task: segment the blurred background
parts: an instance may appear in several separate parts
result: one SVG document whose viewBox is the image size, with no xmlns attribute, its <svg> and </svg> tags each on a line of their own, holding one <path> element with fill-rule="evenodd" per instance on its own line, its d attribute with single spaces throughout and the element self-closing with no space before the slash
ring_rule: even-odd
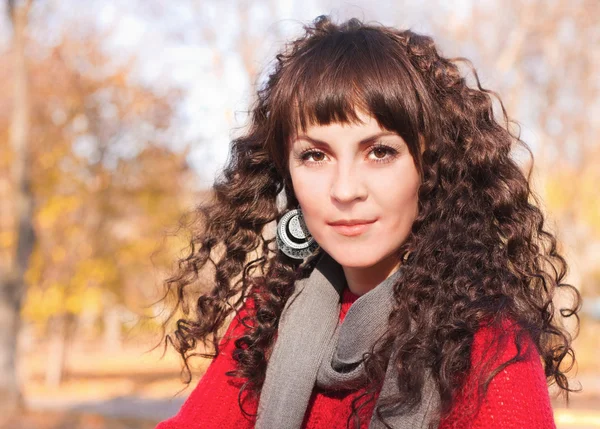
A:
<svg viewBox="0 0 600 429">
<path fill-rule="evenodd" d="M 444 55 L 471 58 L 484 87 L 497 91 L 534 153 L 533 183 L 570 265 L 568 279 L 584 296 L 580 331 L 575 342 L 577 365 L 568 373 L 575 387 L 584 388 L 568 405 L 560 398 L 552 399 L 559 428 L 600 428 L 600 192 L 600 0 L 465 0 L 389 1 L 261 0 L 0 0 L 0 327 L 0 428 L 148 428 L 177 412 L 209 362 L 192 359 L 194 379 L 186 390 L 180 378 L 181 361 L 171 348 L 162 356 L 160 325 L 169 309 L 155 303 L 162 293 L 163 282 L 187 246 L 188 237 L 179 228 L 194 205 L 207 196 L 215 175 L 227 160 L 229 141 L 243 131 L 250 103 L 284 41 L 302 33 L 302 24 L 323 13 L 341 20 L 355 16 L 433 35 Z M 8 418 L 15 397 L 21 397 L 19 415 Z"/>
</svg>

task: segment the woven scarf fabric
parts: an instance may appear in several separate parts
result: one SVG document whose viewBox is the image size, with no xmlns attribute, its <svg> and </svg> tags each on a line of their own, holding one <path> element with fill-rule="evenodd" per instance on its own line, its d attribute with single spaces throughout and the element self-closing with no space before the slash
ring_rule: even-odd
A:
<svg viewBox="0 0 600 429">
<path fill-rule="evenodd" d="M 343 269 L 329 254 L 323 253 L 309 277 L 296 282 L 294 292 L 287 302 L 281 315 L 277 337 L 267 368 L 265 381 L 260 395 L 256 429 L 301 429 L 307 407 L 315 385 L 333 390 L 355 390 L 366 384 L 363 362 L 363 355 L 371 350 L 377 339 L 385 333 L 393 303 L 393 285 L 401 279 L 402 271 L 401 267 L 373 289 L 356 300 L 349 309 L 342 324 L 339 320 L 342 293 L 346 285 Z M 425 379 L 421 403 L 409 414 L 387 417 L 386 422 L 394 429 L 425 428 L 438 418 L 439 394 L 428 372 Z M 391 364 L 387 369 L 379 400 L 395 393 L 398 374 Z M 383 423 L 377 420 L 374 412 L 368 429 L 384 429 Z"/>
</svg>

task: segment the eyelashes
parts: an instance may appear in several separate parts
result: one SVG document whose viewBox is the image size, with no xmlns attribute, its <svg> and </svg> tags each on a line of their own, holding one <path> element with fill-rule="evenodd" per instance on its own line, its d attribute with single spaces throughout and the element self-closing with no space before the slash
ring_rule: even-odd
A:
<svg viewBox="0 0 600 429">
<path fill-rule="evenodd" d="M 391 162 L 398 156 L 399 152 L 398 150 L 380 142 L 378 142 L 369 147 L 368 152 L 368 157 L 374 156 L 369 160 L 377 164 L 383 164 Z M 301 153 L 295 155 L 296 160 L 301 163 L 309 165 L 317 165 L 324 164 L 326 155 L 324 151 L 314 148 L 310 148 L 299 152 Z M 315 161 L 314 157 L 321 158 L 316 160 Z M 313 160 L 309 159 L 313 156 Z"/>
</svg>

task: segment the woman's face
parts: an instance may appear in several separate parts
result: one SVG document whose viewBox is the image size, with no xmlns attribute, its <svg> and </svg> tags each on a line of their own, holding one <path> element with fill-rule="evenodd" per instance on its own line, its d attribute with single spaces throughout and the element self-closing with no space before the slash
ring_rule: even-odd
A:
<svg viewBox="0 0 600 429">
<path fill-rule="evenodd" d="M 390 257 L 407 238 L 418 210 L 418 192 L 420 177 L 407 145 L 399 135 L 382 129 L 373 117 L 367 114 L 358 113 L 364 124 L 355 125 L 335 123 L 324 126 L 311 126 L 302 134 L 292 138 L 288 163 L 295 195 L 299 201 L 307 227 L 314 238 L 325 251 L 344 267 L 368 268 Z"/>
</svg>

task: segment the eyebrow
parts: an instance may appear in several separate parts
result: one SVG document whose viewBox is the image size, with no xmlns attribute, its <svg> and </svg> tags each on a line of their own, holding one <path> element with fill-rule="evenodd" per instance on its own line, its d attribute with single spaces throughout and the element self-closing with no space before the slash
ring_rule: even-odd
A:
<svg viewBox="0 0 600 429">
<path fill-rule="evenodd" d="M 364 145 L 372 142 L 380 137 L 392 135 L 396 136 L 398 133 L 390 132 L 381 132 L 376 134 L 375 134 L 359 141 L 359 145 Z M 316 145 L 321 145 L 327 147 L 331 147 L 327 142 L 310 137 L 304 134 L 296 137 L 294 141 L 302 139 L 310 142 Z"/>
</svg>

